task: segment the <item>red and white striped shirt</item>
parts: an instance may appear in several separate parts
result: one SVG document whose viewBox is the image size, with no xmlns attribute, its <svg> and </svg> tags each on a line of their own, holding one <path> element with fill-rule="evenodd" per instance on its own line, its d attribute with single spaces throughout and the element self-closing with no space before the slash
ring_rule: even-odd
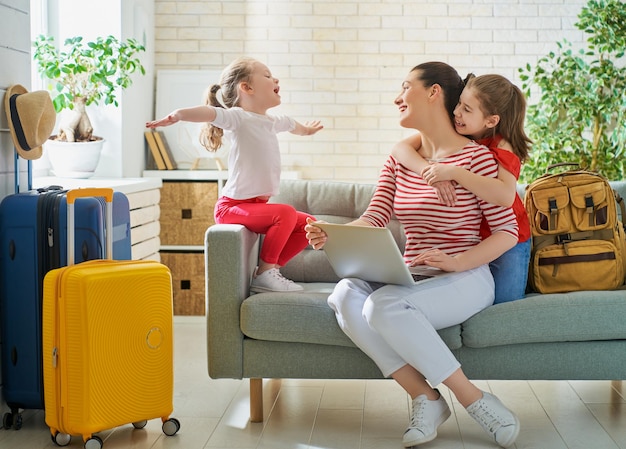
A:
<svg viewBox="0 0 626 449">
<path fill-rule="evenodd" d="M 441 203 L 434 188 L 428 185 L 422 177 L 399 164 L 395 158 L 389 156 L 381 172 L 375 193 L 367 209 L 361 218 L 373 226 L 380 227 L 386 226 L 394 214 L 402 224 L 407 238 L 404 254 L 407 263 L 419 254 L 429 249 L 437 248 L 452 256 L 463 252 L 478 244 L 482 240 L 479 233 L 482 216 L 487 220 L 492 232 L 506 232 L 517 238 L 518 234 L 517 222 L 512 209 L 494 205 L 483 201 L 470 191 L 455 183 L 455 188 L 457 200 L 454 206 L 447 206 Z M 484 146 L 471 142 L 458 152 L 436 162 L 447 164 L 454 164 L 480 175 L 495 178 L 498 172 L 498 165 L 492 153 Z"/>
</svg>

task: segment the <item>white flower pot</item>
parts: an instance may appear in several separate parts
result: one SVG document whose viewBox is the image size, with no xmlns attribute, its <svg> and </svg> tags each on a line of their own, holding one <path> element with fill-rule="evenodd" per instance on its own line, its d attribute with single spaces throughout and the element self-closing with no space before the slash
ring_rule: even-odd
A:
<svg viewBox="0 0 626 449">
<path fill-rule="evenodd" d="M 54 176 L 62 178 L 88 178 L 93 176 L 98 164 L 104 141 L 103 139 L 89 142 L 66 142 L 48 139 L 44 145 L 44 149 L 51 164 Z"/>
</svg>

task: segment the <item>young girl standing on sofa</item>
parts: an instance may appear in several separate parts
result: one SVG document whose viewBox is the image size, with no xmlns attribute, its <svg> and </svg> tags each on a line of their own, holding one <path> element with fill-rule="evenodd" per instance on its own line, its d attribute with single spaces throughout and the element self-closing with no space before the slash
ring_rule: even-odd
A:
<svg viewBox="0 0 626 449">
<path fill-rule="evenodd" d="M 489 148 L 493 153 L 500 167 L 497 178 L 490 178 L 478 175 L 457 166 L 428 161 L 421 157 L 417 151 L 421 146 L 421 135 L 417 134 L 402 141 L 392 149 L 392 154 L 402 165 L 421 175 L 432 186 L 436 188 L 442 201 L 449 206 L 455 202 L 454 189 L 451 182 L 455 181 L 481 198 L 491 203 L 507 207 L 512 205 L 519 227 L 518 244 L 489 264 L 496 284 L 495 304 L 521 299 L 525 296 L 530 255 L 530 226 L 526 211 L 516 189 L 521 166 L 528 156 L 530 141 L 524 131 L 526 103 L 522 91 L 502 75 L 490 74 L 469 78 L 454 112 L 454 125 L 457 132 L 473 139 Z M 484 218 L 481 224 L 481 235 L 483 239 L 490 235 L 489 227 Z"/>
<path fill-rule="evenodd" d="M 302 124 L 287 116 L 267 114 L 267 110 L 281 104 L 279 80 L 273 77 L 267 66 L 252 58 L 238 58 L 223 71 L 219 84 L 212 85 L 208 91 L 205 105 L 175 110 L 165 117 L 145 124 L 149 128 L 171 125 L 179 121 L 207 123 L 202 130 L 200 138 L 202 144 L 210 151 L 215 151 L 221 146 L 224 130 L 231 143 L 228 163 L 229 176 L 215 207 L 215 223 L 241 224 L 255 233 L 266 234 L 260 252 L 259 263 L 251 283 L 251 291 L 301 291 L 301 286 L 283 277 L 279 269 L 308 245 L 304 228 L 308 214 L 296 210 L 290 205 L 267 203 L 270 198 L 278 193 L 281 165 L 277 133 L 287 131 L 297 135 L 313 135 L 323 128 L 319 121 Z M 216 95 L 221 92 L 221 103 Z"/>
</svg>

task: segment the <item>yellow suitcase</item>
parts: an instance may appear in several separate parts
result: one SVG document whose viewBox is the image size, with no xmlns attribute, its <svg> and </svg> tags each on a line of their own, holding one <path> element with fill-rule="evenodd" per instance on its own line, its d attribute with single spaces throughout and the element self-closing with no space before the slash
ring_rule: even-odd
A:
<svg viewBox="0 0 626 449">
<path fill-rule="evenodd" d="M 68 192 L 68 266 L 50 271 L 45 275 L 43 289 L 42 340 L 45 416 L 53 441 L 60 446 L 68 445 L 73 434 L 82 436 L 85 449 L 100 449 L 104 442 L 94 433 L 129 423 L 141 429 L 149 419 L 161 418 L 163 432 L 168 435 L 175 435 L 180 428 L 179 420 L 169 417 L 173 410 L 173 316 L 171 274 L 166 266 L 154 261 L 110 261 L 112 250 L 112 189 L 79 189 Z M 104 196 L 106 200 L 106 259 L 73 264 L 74 229 L 74 199 L 85 196 Z"/>
</svg>

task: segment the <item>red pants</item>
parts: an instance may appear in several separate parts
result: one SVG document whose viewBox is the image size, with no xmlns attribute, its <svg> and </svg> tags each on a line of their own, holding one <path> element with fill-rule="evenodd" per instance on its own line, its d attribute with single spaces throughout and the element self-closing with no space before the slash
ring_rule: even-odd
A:
<svg viewBox="0 0 626 449">
<path fill-rule="evenodd" d="M 254 232 L 265 235 L 260 253 L 260 259 L 264 262 L 283 266 L 309 244 L 304 229 L 307 217 L 315 218 L 310 215 L 296 210 L 291 205 L 268 203 L 266 199 L 254 198 L 242 200 L 236 200 L 226 197 L 221 197 L 216 204 L 214 213 L 216 224 L 240 224 Z"/>
</svg>

